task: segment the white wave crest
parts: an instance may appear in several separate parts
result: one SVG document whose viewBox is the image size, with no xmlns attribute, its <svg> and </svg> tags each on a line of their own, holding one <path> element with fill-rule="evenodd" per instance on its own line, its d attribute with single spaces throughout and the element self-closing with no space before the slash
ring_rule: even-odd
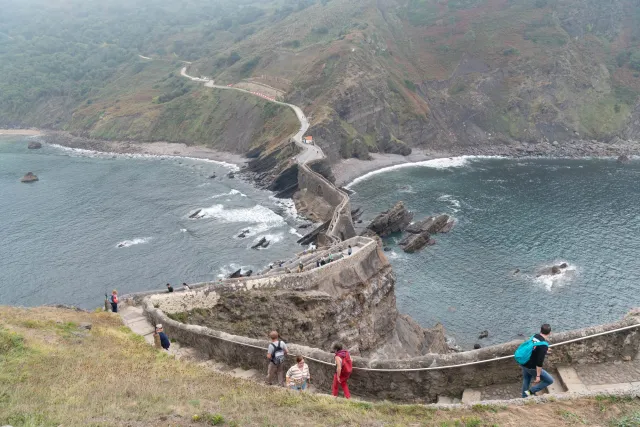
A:
<svg viewBox="0 0 640 427">
<path fill-rule="evenodd" d="M 227 209 L 221 204 L 217 204 L 207 208 L 202 209 L 198 218 L 213 218 L 224 222 L 231 223 L 241 222 L 248 223 L 260 224 L 269 228 L 285 224 L 284 219 L 271 210 L 261 205 L 257 205 L 251 208 L 245 208 Z"/>
<path fill-rule="evenodd" d="M 416 167 L 426 167 L 438 169 L 444 169 L 468 166 L 469 160 L 479 159 L 504 158 L 500 156 L 472 156 L 466 155 L 454 157 L 433 159 L 425 161 L 400 164 L 382 168 L 365 174 L 355 179 L 346 186 L 348 190 L 354 185 L 370 178 L 373 176 L 395 170 Z"/>
<path fill-rule="evenodd" d="M 130 240 L 125 240 L 120 242 L 115 246 L 119 248 L 124 248 L 136 245 L 148 243 L 151 239 L 151 237 L 147 237 L 145 238 L 137 238 Z"/>
<path fill-rule="evenodd" d="M 290 228 L 289 233 L 296 236 L 300 237 L 300 238 L 304 236 L 298 232 L 295 228 Z"/>
<path fill-rule="evenodd" d="M 539 271 L 548 273 L 546 274 L 538 274 L 533 278 L 534 282 L 544 286 L 547 291 L 551 291 L 555 287 L 562 286 L 574 278 L 577 273 L 577 268 L 575 265 L 567 263 L 567 267 L 559 270 L 561 271 L 557 274 L 551 274 L 547 272 L 555 265 L 559 265 L 567 262 L 563 261 L 558 261 L 558 262 L 547 266 L 543 266 Z"/>
<path fill-rule="evenodd" d="M 276 205 L 282 209 L 285 216 L 294 219 L 301 219 L 298 213 L 293 200 L 291 199 L 280 199 L 270 195 L 269 199 L 273 201 Z"/>
<path fill-rule="evenodd" d="M 119 157 L 120 158 L 143 159 L 186 159 L 201 162 L 216 164 L 222 166 L 235 172 L 240 171 L 240 166 L 222 161 L 218 161 L 210 159 L 193 157 L 169 155 L 158 155 L 134 153 L 120 153 L 104 152 L 92 150 L 67 147 L 56 144 L 49 144 L 51 147 L 65 151 L 73 155 L 84 157 L 107 158 Z"/>
<path fill-rule="evenodd" d="M 210 198 L 215 199 L 227 196 L 238 195 L 241 197 L 247 197 L 245 194 L 235 189 L 232 189 L 227 193 L 216 194 Z"/>
<path fill-rule="evenodd" d="M 440 196 L 437 200 L 446 202 L 451 205 L 451 210 L 455 213 L 459 212 L 461 207 L 461 202 L 454 198 L 454 196 L 445 194 L 445 195 Z"/>
<path fill-rule="evenodd" d="M 247 266 L 243 266 L 233 263 L 232 263 L 227 266 L 223 266 L 219 268 L 219 272 L 221 272 L 216 276 L 221 279 L 225 279 L 233 273 L 240 269 L 241 269 L 243 273 L 252 268 Z"/>
</svg>

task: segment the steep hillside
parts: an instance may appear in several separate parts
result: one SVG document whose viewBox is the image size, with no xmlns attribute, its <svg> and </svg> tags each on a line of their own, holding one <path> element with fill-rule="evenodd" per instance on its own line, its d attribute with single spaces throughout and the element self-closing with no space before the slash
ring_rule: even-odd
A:
<svg viewBox="0 0 640 427">
<path fill-rule="evenodd" d="M 454 153 L 486 152 L 506 146 L 524 151 L 566 144 L 570 140 L 636 140 L 640 134 L 640 0 L 216 0 L 151 1 L 139 6 L 120 0 L 98 2 L 26 0 L 18 5 L 0 0 L 0 7 L 9 11 L 0 16 L 0 125 L 53 127 L 103 138 L 183 141 L 216 144 L 218 140 L 232 140 L 239 132 L 243 141 L 269 140 L 271 145 L 280 143 L 293 118 L 282 111 L 264 111 L 266 104 L 234 94 L 205 94 L 204 89 L 167 75 L 179 69 L 182 60 L 192 61 L 190 73 L 214 78 L 218 84 L 245 84 L 268 91 L 302 107 L 312 118 L 311 132 L 333 161 L 346 157 L 368 158 L 371 151 L 408 154 L 413 146 Z M 239 152 L 249 148 L 250 143 L 228 144 Z M 220 122 L 241 119 L 249 128 Z M 269 125 L 264 136 L 259 132 L 265 122 Z M 155 60 L 142 60 L 138 54 Z"/>
<path fill-rule="evenodd" d="M 589 1 L 565 0 L 361 0 L 355 1 L 334 0 L 315 3 L 233 46 L 233 53 L 241 57 L 259 58 L 252 75 L 287 79 L 287 99 L 305 107 L 313 117 L 312 133 L 334 158 L 355 156 L 365 158 L 371 150 L 405 154 L 410 146 L 460 151 L 523 141 L 534 143 L 585 139 L 638 138 L 640 108 L 636 108 L 640 89 L 640 2 L 635 0 Z M 223 60 L 227 52 L 216 57 L 202 59 L 195 64 L 202 72 L 232 83 L 242 76 L 243 62 L 230 66 Z"/>
</svg>

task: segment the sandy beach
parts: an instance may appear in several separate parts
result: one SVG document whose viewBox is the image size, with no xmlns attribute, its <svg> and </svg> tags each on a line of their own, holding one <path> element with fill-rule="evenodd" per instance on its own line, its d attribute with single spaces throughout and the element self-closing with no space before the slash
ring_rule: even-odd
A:
<svg viewBox="0 0 640 427">
<path fill-rule="evenodd" d="M 41 135 L 44 133 L 42 131 L 34 129 L 0 129 L 0 135 L 13 135 L 32 136 L 36 136 Z"/>
<path fill-rule="evenodd" d="M 156 142 L 112 141 L 97 140 L 74 136 L 64 132 L 46 132 L 42 137 L 45 142 L 71 148 L 75 148 L 109 153 L 124 154 L 140 154 L 164 156 L 173 156 L 205 159 L 228 163 L 240 166 L 244 165 L 248 161 L 245 157 L 239 154 L 224 152 L 202 146 L 194 146 L 181 143 Z"/>
<path fill-rule="evenodd" d="M 414 163 L 441 157 L 449 157 L 444 153 L 429 152 L 417 149 L 414 149 L 411 155 L 405 156 L 394 154 L 387 154 L 371 153 L 371 160 L 362 160 L 354 158 L 346 159 L 342 160 L 337 164 L 333 166 L 333 170 L 337 186 L 344 186 L 355 179 L 369 172 L 395 165 L 407 163 Z"/>
</svg>

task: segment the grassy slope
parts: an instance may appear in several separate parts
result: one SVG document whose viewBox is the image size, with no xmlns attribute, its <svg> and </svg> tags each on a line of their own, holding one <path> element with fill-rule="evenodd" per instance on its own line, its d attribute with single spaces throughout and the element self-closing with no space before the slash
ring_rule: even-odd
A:
<svg viewBox="0 0 640 427">
<path fill-rule="evenodd" d="M 251 147 L 272 141 L 279 142 L 295 131 L 299 125 L 293 111 L 288 108 L 269 103 L 257 97 L 232 91 L 225 91 L 210 89 L 179 76 L 177 70 L 181 64 L 164 61 L 141 61 L 139 67 L 124 70 L 92 99 L 76 109 L 66 130 L 100 139 L 115 140 L 163 141 L 205 145 L 230 151 L 245 152 Z M 170 93 L 176 87 L 182 87 L 188 92 L 165 103 L 158 103 L 157 99 L 164 93 Z"/>
<path fill-rule="evenodd" d="M 0 306 L 0 424 L 24 426 L 201 425 L 213 420 L 223 425 L 248 425 L 263 426 L 286 425 L 369 425 L 508 426 L 553 425 L 558 427 L 581 424 L 621 426 L 636 426 L 640 421 L 640 404 L 638 400 L 603 399 L 561 402 L 521 407 L 475 407 L 469 410 L 436 410 L 422 406 L 336 400 L 324 396 L 295 394 L 216 374 L 196 365 L 178 361 L 149 346 L 122 325 L 119 318 L 109 313 L 88 313 L 52 308 L 25 309 Z M 78 328 L 79 322 L 91 322 L 93 327 L 89 332 Z M 201 415 L 200 420 L 193 421 L 194 414 Z"/>
</svg>

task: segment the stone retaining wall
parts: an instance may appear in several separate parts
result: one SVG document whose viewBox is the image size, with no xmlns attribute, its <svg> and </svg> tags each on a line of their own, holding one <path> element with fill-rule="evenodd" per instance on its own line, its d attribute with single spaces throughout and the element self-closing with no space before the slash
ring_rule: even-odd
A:
<svg viewBox="0 0 640 427">
<path fill-rule="evenodd" d="M 354 356 L 354 372 L 349 383 L 354 395 L 398 401 L 434 402 L 438 395 L 461 396 L 463 389 L 518 381 L 521 375 L 519 367 L 511 357 L 520 342 L 512 342 L 473 351 L 444 355 L 431 355 L 403 360 L 372 361 Z M 150 301 L 146 301 L 144 307 L 145 314 L 152 323 L 162 323 L 169 336 L 188 346 L 199 349 L 213 359 L 222 361 L 229 365 L 266 370 L 266 352 L 268 341 L 231 335 L 200 326 L 182 324 L 170 319 L 161 310 L 154 308 Z M 637 357 L 640 343 L 640 332 L 635 328 L 594 337 L 554 347 L 545 364 L 545 368 L 552 369 L 559 364 L 594 363 L 618 360 L 629 360 Z M 631 325 L 640 325 L 640 315 L 636 310 L 621 321 L 615 323 L 555 334 L 550 338 L 553 344 L 617 329 Z M 326 394 L 330 391 L 334 366 L 307 359 L 315 386 Z M 287 368 L 294 363 L 293 355 L 300 354 L 331 363 L 333 359 L 332 354 L 324 350 L 289 344 L 290 354 L 286 363 Z M 361 370 L 357 368 L 392 369 L 402 369 L 406 371 L 393 372 Z M 413 371 L 409 369 L 442 367 L 453 366 L 445 369 Z M 510 356 L 506 360 L 486 361 L 500 356 Z M 478 361 L 488 362 L 465 366 L 454 366 Z"/>
<path fill-rule="evenodd" d="M 121 296 L 121 301 L 134 305 L 141 305 L 144 299 L 149 299 L 158 305 L 164 310 L 170 313 L 183 311 L 209 304 L 193 297 L 198 295 L 215 304 L 213 293 L 246 291 L 263 288 L 293 289 L 302 290 L 317 289 L 337 295 L 347 292 L 359 279 L 371 277 L 379 269 L 379 265 L 372 265 L 372 260 L 380 259 L 380 263 L 387 264 L 388 262 L 377 246 L 374 240 L 358 236 L 343 242 L 338 248 L 345 249 L 349 244 L 362 247 L 352 255 L 301 273 L 292 273 L 277 275 L 255 276 L 232 279 L 216 282 L 206 282 L 190 285 L 191 291 L 179 289 L 172 293 L 162 290 L 133 293 Z"/>
<path fill-rule="evenodd" d="M 323 244 L 336 243 L 346 240 L 356 235 L 351 216 L 350 200 L 348 196 L 320 174 L 314 171 L 309 167 L 315 162 L 310 162 L 299 167 L 298 172 L 298 184 L 300 191 L 299 198 L 305 200 L 305 204 L 313 210 L 317 210 L 316 216 L 324 221 L 332 220 L 326 235 L 329 239 Z"/>
</svg>

